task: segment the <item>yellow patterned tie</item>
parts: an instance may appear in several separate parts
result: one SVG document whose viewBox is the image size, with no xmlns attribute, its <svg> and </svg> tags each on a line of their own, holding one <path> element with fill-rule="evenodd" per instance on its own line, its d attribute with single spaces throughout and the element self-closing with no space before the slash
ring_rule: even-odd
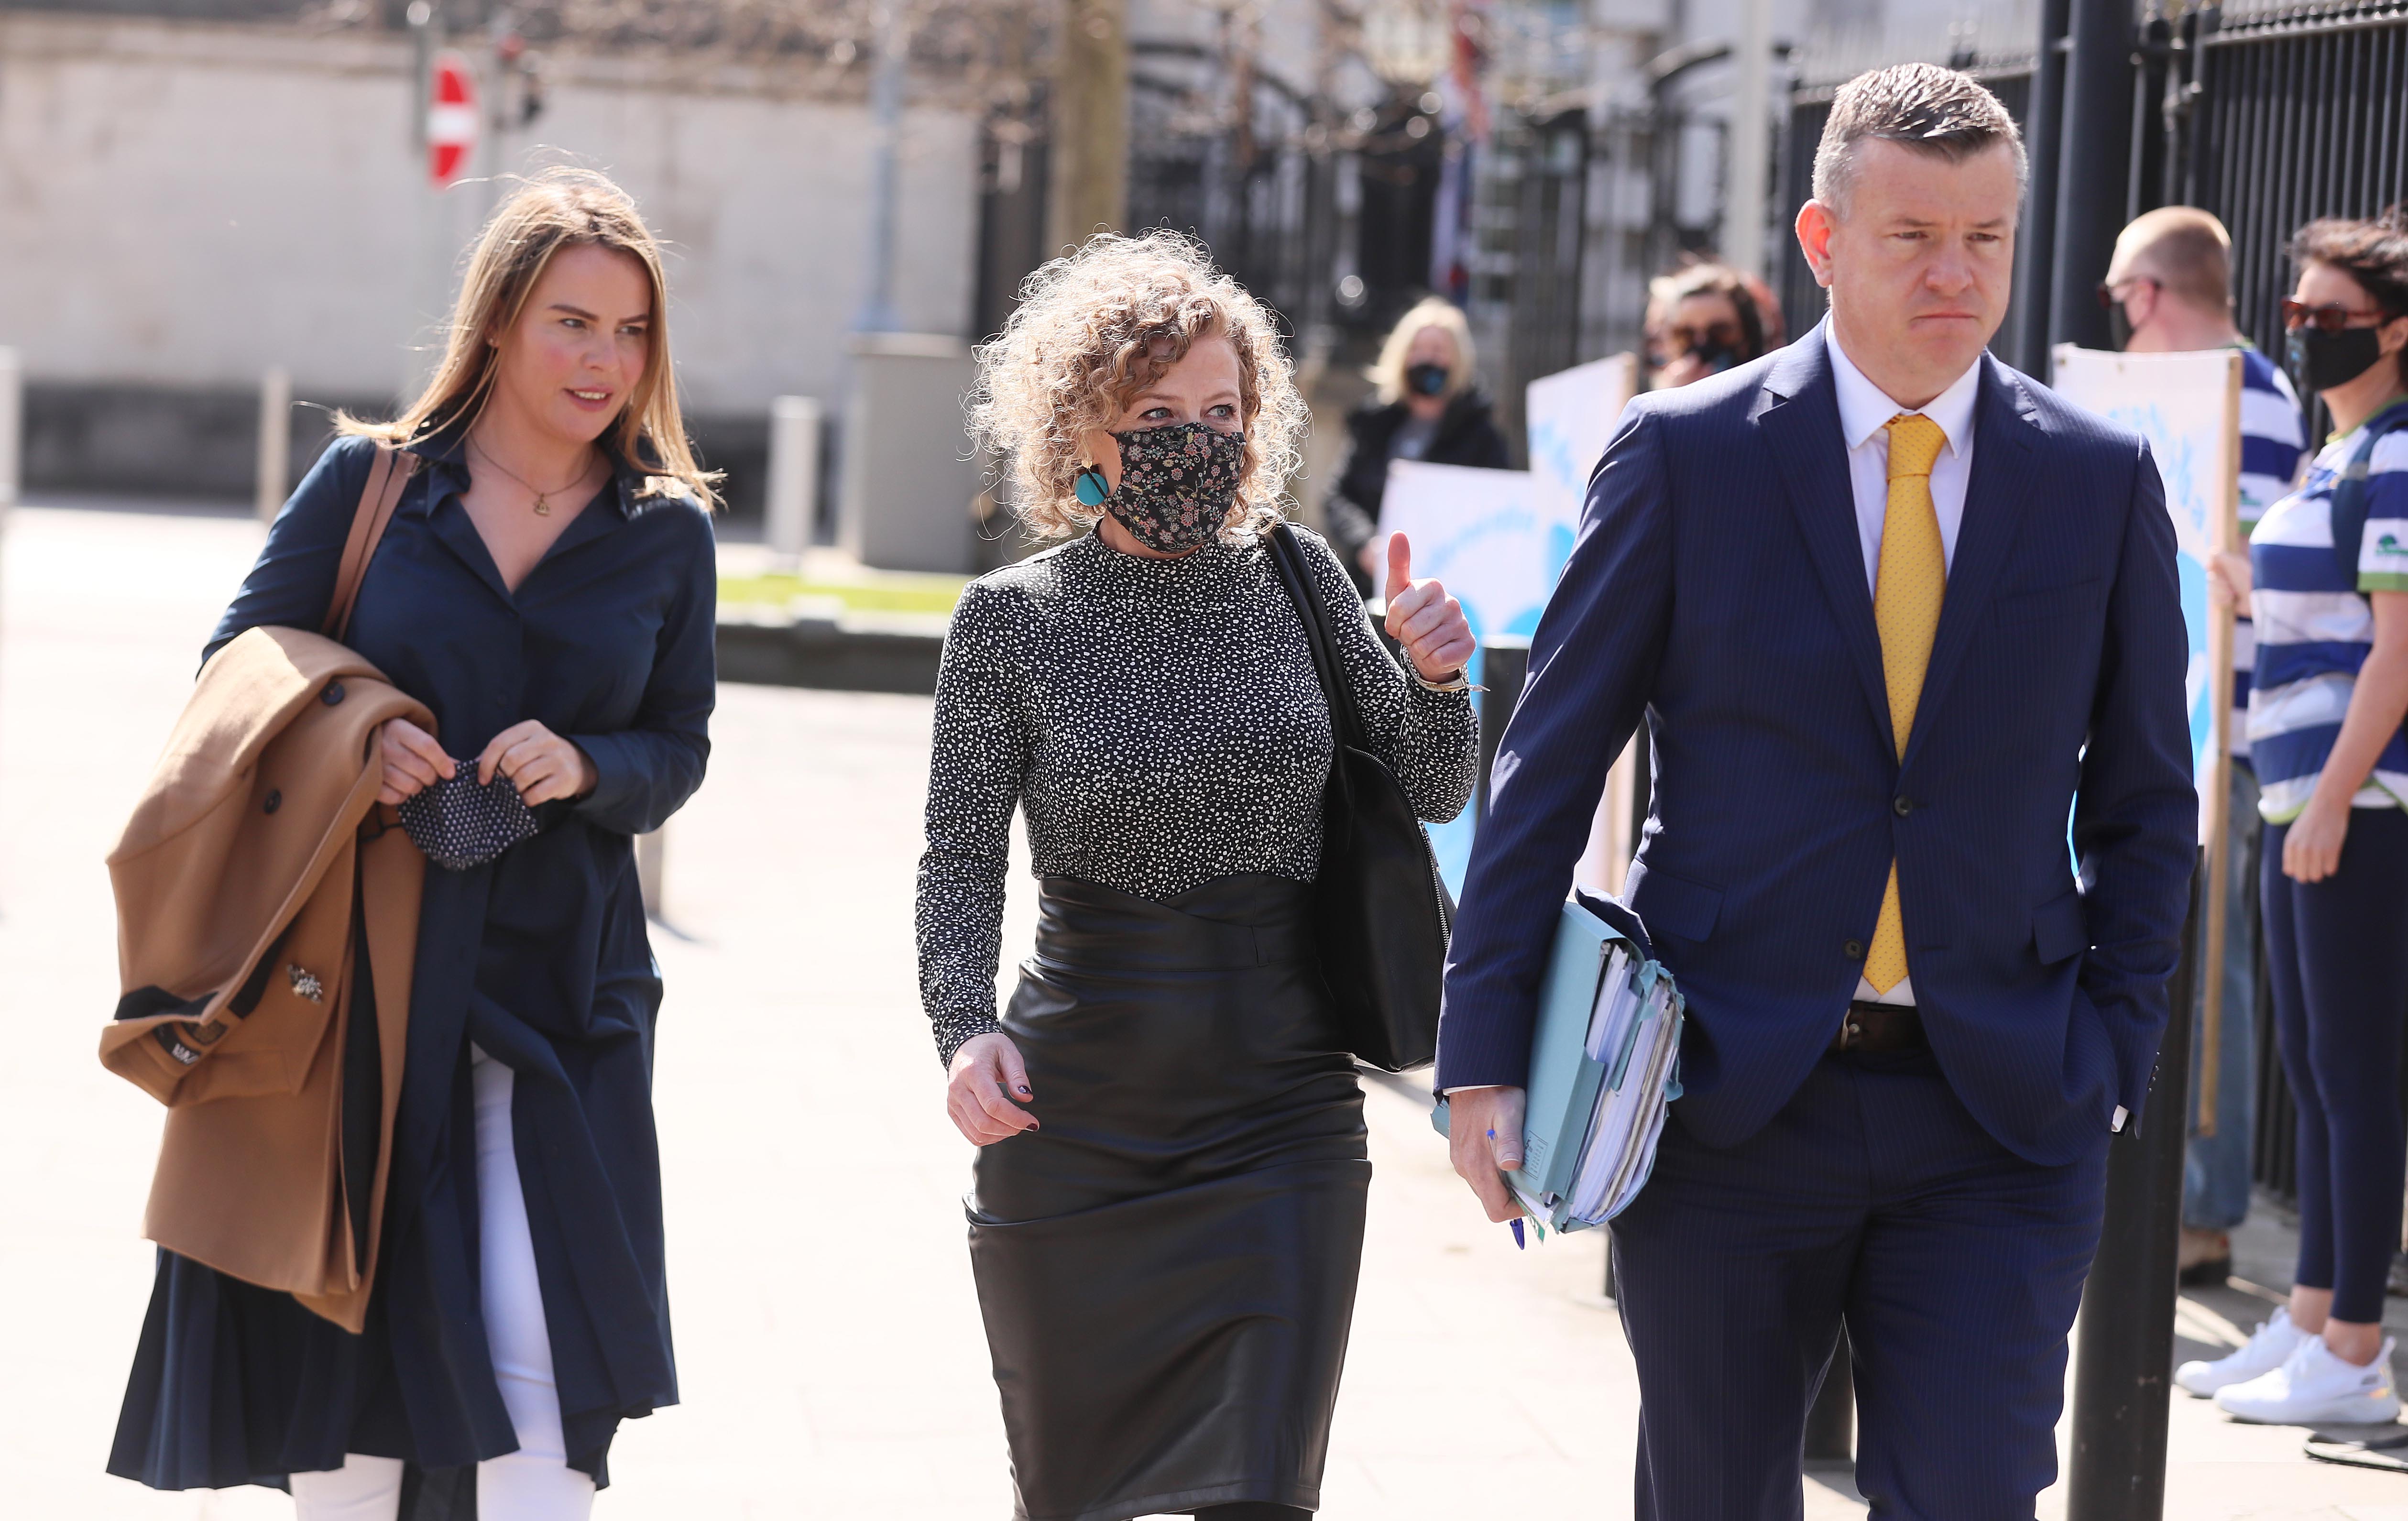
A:
<svg viewBox="0 0 2408 1521">
<path fill-rule="evenodd" d="M 1946 438 L 1939 425 L 1924 415 L 1901 413 L 1888 422 L 1887 497 L 1874 600 L 1896 753 L 1902 761 L 1912 731 L 1944 595 L 1947 569 L 1943 543 L 1930 490 L 1929 474 Z M 1878 993 L 1886 993 L 1909 974 L 1902 927 L 1897 866 L 1893 860 L 1874 934 L 1865 962 L 1864 978 Z"/>
</svg>

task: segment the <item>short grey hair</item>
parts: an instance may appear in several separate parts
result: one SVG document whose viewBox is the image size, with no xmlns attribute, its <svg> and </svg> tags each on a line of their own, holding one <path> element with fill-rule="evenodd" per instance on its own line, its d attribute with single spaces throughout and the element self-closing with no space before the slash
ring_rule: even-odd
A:
<svg viewBox="0 0 2408 1521">
<path fill-rule="evenodd" d="M 2013 149 L 2020 190 L 2028 184 L 2028 162 L 2018 126 L 1999 98 L 1969 74 L 1925 63 L 1907 63 L 1858 75 L 1837 90 L 1814 157 L 1812 179 L 1813 197 L 1842 216 L 1856 171 L 1856 145 L 1867 138 L 1880 138 L 1959 164 L 2004 142 Z"/>
</svg>

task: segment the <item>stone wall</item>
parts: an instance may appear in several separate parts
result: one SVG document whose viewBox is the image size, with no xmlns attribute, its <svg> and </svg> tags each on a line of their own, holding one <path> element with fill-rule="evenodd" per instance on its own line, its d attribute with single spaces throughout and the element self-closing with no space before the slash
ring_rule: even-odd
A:
<svg viewBox="0 0 2408 1521">
<path fill-rule="evenodd" d="M 257 377 L 281 365 L 300 400 L 389 406 L 435 342 L 459 257 L 498 192 L 490 179 L 423 193 L 409 141 L 410 51 L 391 34 L 0 11 L 0 343 L 21 351 L 28 381 L 28 484 L 238 495 L 250 492 Z M 670 245 L 671 327 L 681 390 L 698 436 L 750 457 L 775 395 L 838 395 L 844 334 L 865 290 L 872 124 L 860 100 L 810 96 L 792 74 L 648 57 L 559 53 L 549 62 L 546 111 L 481 162 L 491 171 L 578 162 L 615 175 Z M 976 236 L 976 122 L 965 110 L 935 106 L 906 111 L 896 296 L 907 326 L 967 337 Z M 305 412 L 295 418 L 295 454 L 311 453 L 322 434 Z"/>
</svg>

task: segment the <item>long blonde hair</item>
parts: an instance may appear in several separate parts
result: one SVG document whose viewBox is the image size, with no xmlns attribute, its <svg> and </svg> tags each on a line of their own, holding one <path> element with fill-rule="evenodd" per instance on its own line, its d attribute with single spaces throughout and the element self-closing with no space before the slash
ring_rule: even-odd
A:
<svg viewBox="0 0 2408 1521">
<path fill-rule="evenodd" d="M 1461 309 L 1440 296 L 1424 297 L 1399 319 L 1384 339 L 1378 358 L 1365 374 L 1374 383 L 1380 402 L 1392 405 L 1406 395 L 1406 357 L 1414 339 L 1425 329 L 1436 327 L 1448 335 L 1454 345 L 1457 359 L 1449 368 L 1447 386 L 1440 395 L 1447 400 L 1470 388 L 1476 367 L 1476 352 L 1469 323 Z"/>
<path fill-rule="evenodd" d="M 1237 354 L 1245 449 L 1237 497 L 1224 531 L 1260 530 L 1278 521 L 1285 482 L 1300 466 L 1297 447 L 1310 418 L 1271 314 L 1258 300 L 1216 267 L 1196 240 L 1157 228 L 1138 237 L 1098 234 L 1074 253 L 1050 262 L 1023 283 L 1020 305 L 999 337 L 979 348 L 979 378 L 968 407 L 970 430 L 988 448 L 1010 458 L 1016 486 L 1016 513 L 1038 537 L 1066 538 L 1086 530 L 1100 514 L 1074 495 L 1081 438 L 1087 429 L 1111 430 L 1125 406 L 1205 337 L 1226 337 Z"/>
<path fill-rule="evenodd" d="M 558 165 L 525 180 L 498 207 L 473 247 L 446 337 L 443 357 L 421 395 L 390 423 L 376 423 L 337 412 L 336 430 L 402 445 L 426 430 L 473 421 L 490 397 L 499 360 L 494 339 L 511 329 L 553 256 L 565 247 L 595 246 L 629 255 L 643 267 L 651 287 L 652 311 L 644 372 L 612 426 L 615 452 L 652 476 L 647 493 L 683 490 L 707 506 L 716 506 L 719 472 L 706 471 L 694 456 L 683 423 L 669 356 L 666 283 L 660 248 L 631 197 L 606 176 L 587 169 Z"/>
</svg>

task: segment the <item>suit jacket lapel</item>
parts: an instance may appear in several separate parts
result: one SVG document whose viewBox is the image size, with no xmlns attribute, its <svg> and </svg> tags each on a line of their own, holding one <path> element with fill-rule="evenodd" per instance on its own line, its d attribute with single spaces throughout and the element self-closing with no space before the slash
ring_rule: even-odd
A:
<svg viewBox="0 0 2408 1521">
<path fill-rule="evenodd" d="M 2033 445 L 2040 429 L 2028 395 L 2013 373 L 1985 353 L 1975 414 L 1973 460 L 1965 506 L 1913 735 L 1901 766 L 1912 764 L 1942 700 L 1989 604 L 2036 477 L 2037 456 Z"/>
<path fill-rule="evenodd" d="M 1853 488 L 1828 353 L 1820 326 L 1781 354 L 1769 373 L 1753 415 L 1771 453 L 1778 479 L 1797 517 L 1813 566 L 1852 656 L 1868 705 L 1868 716 L 1889 735 L 1888 705 L 1881 650 L 1855 509 Z"/>
</svg>

